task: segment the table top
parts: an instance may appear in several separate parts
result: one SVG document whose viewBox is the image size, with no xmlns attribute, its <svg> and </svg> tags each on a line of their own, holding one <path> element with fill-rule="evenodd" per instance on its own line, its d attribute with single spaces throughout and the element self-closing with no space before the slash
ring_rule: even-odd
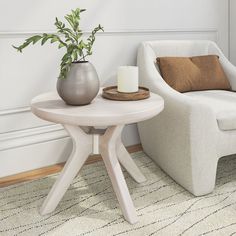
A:
<svg viewBox="0 0 236 236">
<path fill-rule="evenodd" d="M 45 120 L 50 121 L 56 123 L 73 125 L 86 126 L 108 126 L 134 123 L 149 119 L 160 113 L 164 107 L 164 102 L 162 98 L 156 94 L 150 93 L 150 97 L 147 99 L 135 101 L 116 101 L 104 99 L 101 95 L 103 89 L 101 89 L 97 97 L 93 100 L 91 104 L 83 106 L 71 106 L 66 104 L 59 96 L 56 92 L 51 92 L 40 95 L 34 98 L 31 102 L 31 111 L 37 116 Z"/>
</svg>

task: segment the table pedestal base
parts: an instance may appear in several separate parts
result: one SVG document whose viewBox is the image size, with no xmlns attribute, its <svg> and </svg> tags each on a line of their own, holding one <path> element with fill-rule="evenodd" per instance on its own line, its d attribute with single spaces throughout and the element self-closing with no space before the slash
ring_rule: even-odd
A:
<svg viewBox="0 0 236 236">
<path fill-rule="evenodd" d="M 123 129 L 124 125 L 108 127 L 104 132 L 99 133 L 94 129 L 89 132 L 84 128 L 75 126 L 64 125 L 65 128 L 71 136 L 73 143 L 73 150 L 57 180 L 56 181 L 45 200 L 40 210 L 41 215 L 50 213 L 55 210 L 55 209 L 72 182 L 90 154 L 96 154 L 100 153 L 104 162 L 122 211 L 125 218 L 129 223 L 133 224 L 137 222 L 137 215 L 126 183 L 119 162 L 123 166 L 132 177 L 136 181 L 139 183 L 144 182 L 146 179 L 137 167 L 133 160 L 122 143 L 121 138 L 121 133 Z"/>
</svg>

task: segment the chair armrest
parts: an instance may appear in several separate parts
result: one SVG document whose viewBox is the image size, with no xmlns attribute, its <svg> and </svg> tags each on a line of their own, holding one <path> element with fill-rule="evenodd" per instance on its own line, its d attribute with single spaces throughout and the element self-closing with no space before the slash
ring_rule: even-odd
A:
<svg viewBox="0 0 236 236">
<path fill-rule="evenodd" d="M 217 126 L 216 116 L 209 106 L 201 102 L 196 98 L 190 97 L 182 93 L 176 91 L 170 87 L 164 82 L 162 83 L 158 82 L 158 78 L 154 79 L 152 77 L 151 81 L 149 77 L 149 83 L 148 87 L 151 88 L 151 91 L 158 94 L 163 97 L 165 104 L 164 112 L 165 112 L 174 117 L 174 120 L 179 119 L 188 120 L 190 124 L 194 123 L 200 128 L 204 124 L 216 130 Z"/>
<path fill-rule="evenodd" d="M 165 105 L 163 110 L 160 115 L 155 118 L 159 125 L 153 121 L 149 122 L 153 122 L 149 129 L 147 129 L 147 132 L 160 132 L 161 134 L 165 134 L 165 138 L 167 142 L 171 142 L 178 146 L 183 148 L 187 144 L 191 148 L 187 150 L 192 153 L 193 156 L 197 155 L 205 155 L 204 152 L 209 153 L 209 150 L 213 150 L 213 152 L 216 152 L 217 134 L 218 130 L 219 130 L 215 114 L 211 108 L 205 104 L 196 99 L 180 93 L 171 88 L 164 82 L 159 82 L 157 77 L 158 72 L 151 78 L 146 76 L 147 83 L 144 84 L 150 88 L 152 92 L 156 93 L 163 97 Z"/>
</svg>

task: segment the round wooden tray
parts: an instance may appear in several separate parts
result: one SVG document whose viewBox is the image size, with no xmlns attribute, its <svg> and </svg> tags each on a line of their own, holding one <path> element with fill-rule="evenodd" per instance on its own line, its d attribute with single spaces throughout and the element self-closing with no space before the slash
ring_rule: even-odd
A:
<svg viewBox="0 0 236 236">
<path fill-rule="evenodd" d="M 107 99 L 113 100 L 126 101 L 132 101 L 145 99 L 150 97 L 150 93 L 148 88 L 143 87 L 139 87 L 139 89 L 137 92 L 129 93 L 118 92 L 117 90 L 117 86 L 111 86 L 103 89 L 102 97 L 106 98 Z"/>
</svg>

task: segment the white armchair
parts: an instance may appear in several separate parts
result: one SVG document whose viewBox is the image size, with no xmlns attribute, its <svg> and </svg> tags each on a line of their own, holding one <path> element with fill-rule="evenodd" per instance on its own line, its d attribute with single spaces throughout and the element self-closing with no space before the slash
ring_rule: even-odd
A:
<svg viewBox="0 0 236 236">
<path fill-rule="evenodd" d="M 164 41 L 155 41 L 143 42 L 140 47 L 138 53 L 138 63 L 140 75 L 140 81 L 141 85 L 148 87 L 151 91 L 160 95 L 164 98 L 165 104 L 164 111 L 159 115 L 151 120 L 139 123 L 138 127 L 142 145 L 145 152 L 168 174 L 177 182 L 196 196 L 204 195 L 213 191 L 216 177 L 217 163 L 220 157 L 236 153 L 236 93 L 228 91 L 218 90 L 212 90 L 182 93 L 176 91 L 166 84 L 158 71 L 156 63 L 156 57 L 167 56 L 193 56 L 213 54 L 219 55 L 219 59 L 230 82 L 232 89 L 236 91 L 236 69 L 227 59 L 215 43 L 211 41 Z"/>
</svg>

